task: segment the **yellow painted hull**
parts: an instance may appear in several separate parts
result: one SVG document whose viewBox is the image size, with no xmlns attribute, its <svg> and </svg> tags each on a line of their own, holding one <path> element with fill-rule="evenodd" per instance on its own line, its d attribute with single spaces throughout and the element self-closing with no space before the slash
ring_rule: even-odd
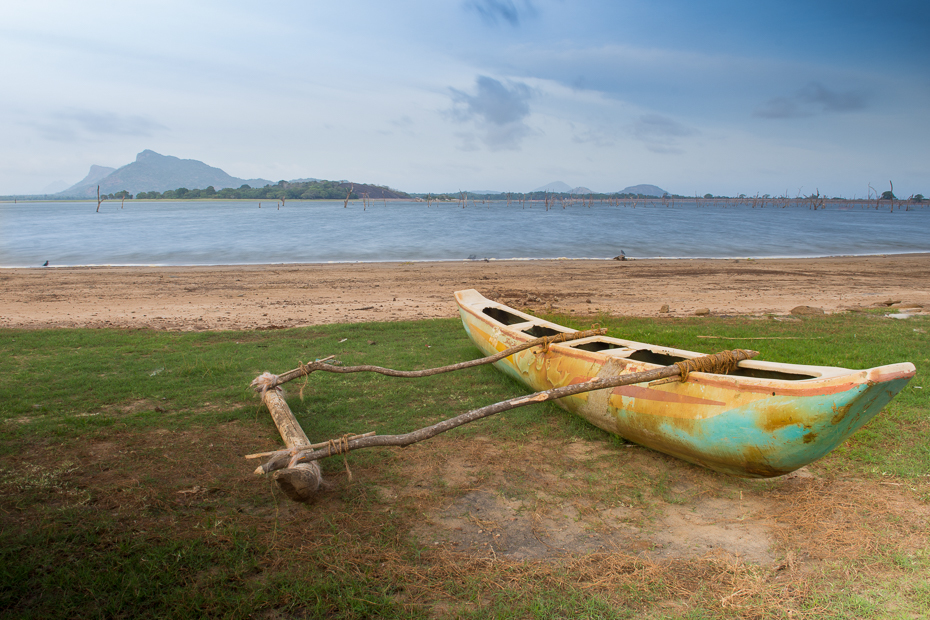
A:
<svg viewBox="0 0 930 620">
<path fill-rule="evenodd" d="M 687 381 L 654 385 L 632 385 L 580 394 L 558 400 L 559 405 L 601 428 L 636 443 L 724 473 L 749 477 L 769 477 L 787 474 L 825 455 L 871 419 L 904 387 L 916 371 L 911 363 L 901 363 L 864 370 L 785 364 L 752 360 L 741 362 L 735 374 L 691 373 Z M 649 370 L 703 354 L 603 336 L 597 336 L 550 346 L 547 353 L 538 348 L 522 351 L 496 363 L 498 368 L 536 392 L 599 378 Z M 472 289 L 454 293 L 464 326 L 473 343 L 488 356 L 540 336 L 574 331 L 488 300 Z"/>
</svg>

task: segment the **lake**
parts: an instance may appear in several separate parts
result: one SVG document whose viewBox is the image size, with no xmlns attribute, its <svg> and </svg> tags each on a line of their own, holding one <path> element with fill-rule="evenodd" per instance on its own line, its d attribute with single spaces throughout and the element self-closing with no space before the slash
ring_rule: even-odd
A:
<svg viewBox="0 0 930 620">
<path fill-rule="evenodd" d="M 839 208 L 812 210 L 803 206 L 752 208 L 748 205 L 720 207 L 679 200 L 668 206 L 659 201 L 620 206 L 601 204 L 546 207 L 541 203 L 524 206 L 502 202 L 468 204 L 409 202 L 350 202 L 345 209 L 342 201 L 289 201 L 283 206 L 267 201 L 225 201 L 132 201 L 105 201 L 96 213 L 96 202 L 31 202 L 0 204 L 0 267 L 36 267 L 48 260 L 51 266 L 104 265 L 221 265 L 238 264 L 462 260 L 469 259 L 613 258 L 623 252 L 630 258 L 814 257 L 819 256 L 930 252 L 930 208 L 895 209 Z"/>
</svg>

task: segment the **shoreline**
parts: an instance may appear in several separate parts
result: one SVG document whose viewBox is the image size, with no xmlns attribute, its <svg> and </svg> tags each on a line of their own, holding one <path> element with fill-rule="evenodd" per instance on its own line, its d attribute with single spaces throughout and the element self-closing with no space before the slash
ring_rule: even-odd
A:
<svg viewBox="0 0 930 620">
<path fill-rule="evenodd" d="M 520 259 L 189 266 L 111 266 L 0 268 L 0 328 L 145 328 L 189 331 L 294 327 L 343 322 L 392 321 L 456 317 L 452 292 L 473 287 L 488 297 L 516 307 L 592 316 L 599 314 L 656 317 L 691 316 L 702 307 L 717 315 L 784 315 L 797 306 L 819 307 L 828 313 L 886 306 L 887 301 L 930 309 L 930 252 L 808 258 L 628 259 Z M 662 305 L 669 305 L 669 313 L 660 312 Z"/>
<path fill-rule="evenodd" d="M 336 261 L 293 263 L 289 262 L 273 263 L 214 263 L 192 264 L 136 264 L 132 263 L 120 264 L 87 264 L 32 266 L 8 266 L 0 265 L 0 270 L 57 269 L 130 268 L 156 269 L 170 268 L 192 269 L 222 267 L 264 267 L 340 265 L 413 264 L 426 263 L 457 263 L 502 262 L 559 261 L 618 261 L 615 257 L 602 258 L 594 257 L 556 257 L 540 258 L 524 257 L 502 258 L 487 257 L 472 259 L 424 259 L 369 261 Z M 627 257 L 624 262 L 645 261 L 724 261 L 740 260 L 753 261 L 776 260 L 808 260 L 881 257 L 881 258 L 926 255 L 930 256 L 930 252 L 922 251 L 911 252 L 813 255 L 807 256 L 725 256 L 675 257 L 667 256 L 645 257 Z"/>
</svg>

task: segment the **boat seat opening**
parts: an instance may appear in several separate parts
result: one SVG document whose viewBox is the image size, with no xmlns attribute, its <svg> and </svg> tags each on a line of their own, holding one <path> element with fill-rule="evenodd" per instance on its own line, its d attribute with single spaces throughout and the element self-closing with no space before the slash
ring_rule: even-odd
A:
<svg viewBox="0 0 930 620">
<path fill-rule="evenodd" d="M 797 381 L 818 378 L 818 375 L 789 373 L 769 370 L 756 368 L 749 368 L 739 367 L 729 375 L 766 379 L 770 379 L 790 381 Z"/>
<path fill-rule="evenodd" d="M 669 366 L 679 362 L 684 361 L 689 358 L 658 353 L 647 349 L 637 349 L 626 358 L 631 360 L 663 366 Z"/>
<path fill-rule="evenodd" d="M 497 321 L 505 325 L 511 325 L 528 322 L 526 318 L 496 307 L 488 307 L 483 310 L 484 314 Z"/>
<path fill-rule="evenodd" d="M 727 374 L 731 376 L 739 376 L 766 379 L 793 381 L 798 381 L 816 378 L 816 376 L 808 374 L 798 374 L 740 366 L 734 371 Z M 690 358 L 659 353 L 650 350 L 640 349 L 630 354 L 627 359 L 664 366 L 668 366 Z"/>
<path fill-rule="evenodd" d="M 564 333 L 547 327 L 536 325 L 528 329 L 523 330 L 523 333 L 538 338 L 558 335 Z"/>
<path fill-rule="evenodd" d="M 628 349 L 624 345 L 607 342 L 594 341 L 573 345 L 568 345 L 576 349 L 592 352 L 598 352 L 619 349 Z"/>
</svg>

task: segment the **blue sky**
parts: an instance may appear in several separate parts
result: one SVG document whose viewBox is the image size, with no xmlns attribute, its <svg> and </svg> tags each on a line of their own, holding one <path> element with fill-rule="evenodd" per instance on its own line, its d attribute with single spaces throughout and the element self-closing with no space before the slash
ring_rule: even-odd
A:
<svg viewBox="0 0 930 620">
<path fill-rule="evenodd" d="M 94 163 L 118 168 L 144 149 L 203 161 L 236 176 L 281 179 L 313 177 L 385 184 L 411 192 L 470 190 L 526 191 L 556 180 L 605 192 L 647 182 L 678 194 L 824 194 L 853 197 L 894 184 L 897 196 L 930 191 L 930 2 L 794 1 L 765 2 L 703 1 L 424 0 L 315 2 L 59 2 L 7 0 L 0 5 L 0 194 L 41 192 L 53 182 L 77 183 Z"/>
</svg>

